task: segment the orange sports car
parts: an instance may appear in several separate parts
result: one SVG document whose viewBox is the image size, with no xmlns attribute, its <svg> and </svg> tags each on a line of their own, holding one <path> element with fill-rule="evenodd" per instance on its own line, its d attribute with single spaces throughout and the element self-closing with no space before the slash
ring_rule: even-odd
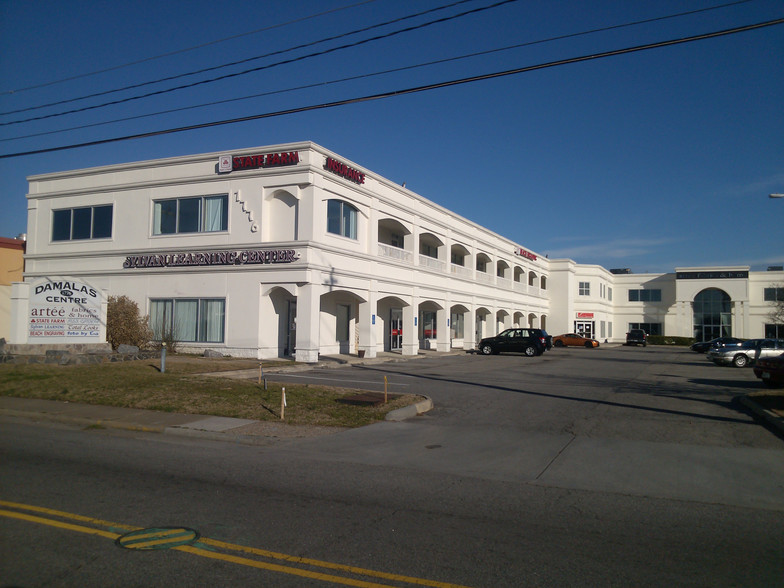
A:
<svg viewBox="0 0 784 588">
<path fill-rule="evenodd" d="M 578 334 L 571 333 L 567 334 L 564 334 L 553 337 L 553 344 L 555 347 L 576 346 L 591 348 L 599 347 L 599 343 L 597 340 L 580 335 Z"/>
</svg>

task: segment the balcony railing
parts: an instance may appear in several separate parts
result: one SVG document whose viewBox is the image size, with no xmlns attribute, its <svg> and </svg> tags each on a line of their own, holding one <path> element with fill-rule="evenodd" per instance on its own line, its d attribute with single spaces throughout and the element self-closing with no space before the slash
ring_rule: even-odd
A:
<svg viewBox="0 0 784 588">
<path fill-rule="evenodd" d="M 378 243 L 378 247 L 379 255 L 382 256 L 397 259 L 402 261 L 411 262 L 412 260 L 412 256 L 411 252 L 397 247 L 382 243 Z"/>
<path fill-rule="evenodd" d="M 462 277 L 471 278 L 473 274 L 472 270 L 463 266 L 452 264 L 451 267 L 451 273 Z"/>
<path fill-rule="evenodd" d="M 494 284 L 494 276 L 477 270 L 476 275 L 476 281 L 490 284 Z"/>
<path fill-rule="evenodd" d="M 444 262 L 426 255 L 420 254 L 419 257 L 419 265 L 440 271 L 446 271 L 446 265 Z"/>
</svg>

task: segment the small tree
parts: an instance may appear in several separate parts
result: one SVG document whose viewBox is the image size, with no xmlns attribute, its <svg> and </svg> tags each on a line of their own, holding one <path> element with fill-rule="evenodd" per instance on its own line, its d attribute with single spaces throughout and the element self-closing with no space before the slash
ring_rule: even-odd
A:
<svg viewBox="0 0 784 588">
<path fill-rule="evenodd" d="M 123 295 L 109 297 L 107 309 L 107 340 L 115 350 L 121 344 L 133 345 L 142 348 L 148 345 L 153 336 L 148 324 L 148 317 L 140 315 L 137 303 Z"/>
</svg>

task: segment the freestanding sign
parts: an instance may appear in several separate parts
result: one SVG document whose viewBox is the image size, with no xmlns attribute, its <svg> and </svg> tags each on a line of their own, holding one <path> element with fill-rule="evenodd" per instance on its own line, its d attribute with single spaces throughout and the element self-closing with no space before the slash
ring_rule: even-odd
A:
<svg viewBox="0 0 784 588">
<path fill-rule="evenodd" d="M 49 277 L 30 283 L 15 283 L 11 301 L 17 306 L 14 314 L 17 324 L 12 326 L 14 343 L 42 344 L 105 343 L 106 333 L 106 302 L 104 292 L 88 283 L 74 278 L 55 278 Z"/>
</svg>

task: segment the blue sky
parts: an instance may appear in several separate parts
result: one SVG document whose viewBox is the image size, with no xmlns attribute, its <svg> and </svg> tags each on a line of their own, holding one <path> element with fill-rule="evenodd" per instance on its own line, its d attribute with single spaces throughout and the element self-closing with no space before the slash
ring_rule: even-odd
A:
<svg viewBox="0 0 784 588">
<path fill-rule="evenodd" d="M 752 31 L 378 100 L 191 131 L 33 155 L 0 158 L 0 236 L 12 237 L 26 230 L 26 175 L 134 161 L 311 140 L 542 255 L 612 268 L 629 266 L 635 273 L 673 271 L 674 267 L 734 264 L 760 269 L 784 263 L 784 201 L 767 198 L 784 190 L 784 23 Z M 0 156 L 266 113 L 399 90 L 729 29 L 784 17 L 781 0 L 571 1 L 517 0 L 494 6 L 500 0 L 472 0 L 353 35 L 353 31 L 452 4 L 455 0 L 424 2 L 392 0 L 301 0 L 296 2 L 139 0 L 124 3 L 0 0 L 0 112 L 28 109 L 235 62 L 307 44 L 311 46 L 191 76 L 53 106 L 0 115 Z M 76 113 L 11 124 L 7 123 L 100 104 L 296 58 L 293 62 L 185 89 Z M 487 6 L 492 8 L 311 58 L 307 55 Z M 577 34 L 652 19 L 659 20 L 587 34 Z M 148 114 L 218 102 L 222 103 L 152 116 Z M 452 58 L 525 44 L 519 47 L 461 59 Z"/>
</svg>

